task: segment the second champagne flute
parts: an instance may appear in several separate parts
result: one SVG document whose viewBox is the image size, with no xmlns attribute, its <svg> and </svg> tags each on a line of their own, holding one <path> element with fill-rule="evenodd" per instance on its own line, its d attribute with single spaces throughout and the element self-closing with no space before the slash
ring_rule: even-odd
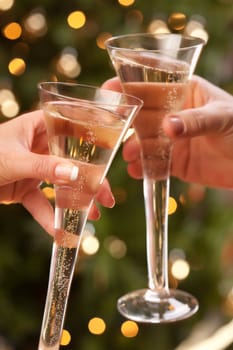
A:
<svg viewBox="0 0 233 350">
<path fill-rule="evenodd" d="M 197 63 L 204 41 L 199 38 L 168 33 L 169 34 L 136 34 L 113 37 L 107 40 L 106 47 L 110 56 L 115 69 L 120 79 L 124 91 L 140 98 L 144 101 L 144 107 L 135 120 L 134 126 L 140 145 L 143 170 L 143 182 L 146 222 L 146 233 L 148 276 L 148 288 L 130 292 L 118 300 L 118 309 L 126 317 L 139 322 L 163 323 L 175 321 L 189 317 L 198 310 L 198 302 L 192 295 L 180 290 L 169 289 L 168 280 L 168 236 L 168 207 L 170 176 L 170 167 L 172 147 L 171 140 L 163 133 L 162 122 L 165 115 L 180 110 L 185 100 L 188 89 L 188 84 Z"/>
</svg>

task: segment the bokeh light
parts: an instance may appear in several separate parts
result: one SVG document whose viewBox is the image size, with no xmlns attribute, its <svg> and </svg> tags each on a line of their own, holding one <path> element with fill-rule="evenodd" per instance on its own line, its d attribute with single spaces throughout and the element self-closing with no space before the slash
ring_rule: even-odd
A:
<svg viewBox="0 0 233 350">
<path fill-rule="evenodd" d="M 0 10 L 5 11 L 9 10 L 14 4 L 14 0 L 0 0 Z"/>
<path fill-rule="evenodd" d="M 15 58 L 11 60 L 8 65 L 9 72 L 13 75 L 14 75 L 18 76 L 23 74 L 26 68 L 26 64 L 24 60 L 21 58 Z"/>
<path fill-rule="evenodd" d="M 128 12 L 126 15 L 126 19 L 127 25 L 137 24 L 140 25 L 143 21 L 143 17 L 144 19 L 142 12 L 138 10 L 133 9 L 129 11 Z"/>
<path fill-rule="evenodd" d="M 44 14 L 40 12 L 33 12 L 25 19 L 24 24 L 25 30 L 30 34 L 35 37 L 40 37 L 44 35 L 47 31 L 47 22 Z"/>
<path fill-rule="evenodd" d="M 126 255 L 127 251 L 127 247 L 125 242 L 121 240 L 114 236 L 113 236 L 106 238 L 106 239 L 104 243 L 106 248 L 109 252 L 112 257 L 117 259 L 121 259 L 122 258 Z"/>
<path fill-rule="evenodd" d="M 100 244 L 98 238 L 92 235 L 90 235 L 88 236 L 83 238 L 81 246 L 84 253 L 88 255 L 92 255 L 96 254 L 99 249 Z"/>
<path fill-rule="evenodd" d="M 1 106 L 1 111 L 4 116 L 8 118 L 12 118 L 16 116 L 19 112 L 19 106 L 17 102 L 13 100 L 8 100 L 4 102 L 3 102 Z"/>
<path fill-rule="evenodd" d="M 63 329 L 61 338 L 60 345 L 65 346 L 67 346 L 69 344 L 71 340 L 71 336 L 68 330 Z"/>
<path fill-rule="evenodd" d="M 168 19 L 168 24 L 171 29 L 176 31 L 180 31 L 184 29 L 186 24 L 187 18 L 185 14 L 183 13 L 175 12 L 170 15 Z"/>
<path fill-rule="evenodd" d="M 91 319 L 88 324 L 88 328 L 90 332 L 91 333 L 96 335 L 100 335 L 104 333 L 106 329 L 106 325 L 104 320 L 103 319 L 98 317 L 95 317 Z"/>
<path fill-rule="evenodd" d="M 43 188 L 42 191 L 46 197 L 47 198 L 50 200 L 54 200 L 55 198 L 55 191 L 53 187 L 47 187 L 47 186 Z"/>
<path fill-rule="evenodd" d="M 70 78 L 76 78 L 81 72 L 81 67 L 77 59 L 77 53 L 75 49 L 71 48 L 65 48 L 62 52 L 57 62 L 56 68 L 59 73 L 64 75 Z"/>
<path fill-rule="evenodd" d="M 182 259 L 178 259 L 174 261 L 171 268 L 171 272 L 173 276 L 174 277 L 179 280 L 183 280 L 183 279 L 187 278 L 190 272 L 190 267 L 187 261 Z"/>
<path fill-rule="evenodd" d="M 67 22 L 70 27 L 74 29 L 78 29 L 84 26 L 86 22 L 86 18 L 85 14 L 81 11 L 74 11 L 69 14 L 67 18 Z"/>
<path fill-rule="evenodd" d="M 150 25 L 149 23 L 148 32 L 151 33 L 157 34 L 162 33 L 169 33 L 170 31 L 168 27 L 166 22 L 160 19 L 156 19 L 152 21 L 151 21 Z"/>
<path fill-rule="evenodd" d="M 168 214 L 170 215 L 176 212 L 177 208 L 177 204 L 176 200 L 172 197 L 169 197 L 168 210 Z"/>
<path fill-rule="evenodd" d="M 3 34 L 6 38 L 10 40 L 14 40 L 18 39 L 21 35 L 22 33 L 22 29 L 20 24 L 16 22 L 11 22 L 3 28 Z"/>
<path fill-rule="evenodd" d="M 8 100 L 14 100 L 15 98 L 15 97 L 12 91 L 8 89 L 1 89 L 0 92 L 0 104 L 1 104 Z"/>
<path fill-rule="evenodd" d="M 136 0 L 118 0 L 118 3 L 123 6 L 127 7 L 133 5 L 135 1 Z"/>
<path fill-rule="evenodd" d="M 1 90 L 0 91 L 0 102 L 1 112 L 5 117 L 10 118 L 15 117 L 19 112 L 20 107 L 12 91 L 8 89 L 3 89 Z"/>
<path fill-rule="evenodd" d="M 128 321 L 130 320 L 123 322 L 121 326 L 121 332 L 125 337 L 130 338 L 136 337 L 139 331 L 139 328 L 137 323 L 133 321 Z"/>
<path fill-rule="evenodd" d="M 104 32 L 100 33 L 97 37 L 96 42 L 98 47 L 102 49 L 105 49 L 105 41 L 112 36 L 111 35 L 111 34 L 107 32 Z"/>
</svg>

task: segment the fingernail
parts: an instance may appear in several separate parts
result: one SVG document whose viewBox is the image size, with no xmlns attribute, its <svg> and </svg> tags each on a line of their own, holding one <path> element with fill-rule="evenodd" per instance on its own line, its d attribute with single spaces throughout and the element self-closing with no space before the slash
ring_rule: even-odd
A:
<svg viewBox="0 0 233 350">
<path fill-rule="evenodd" d="M 110 191 L 106 191 L 105 193 L 104 204 L 107 206 L 105 207 L 113 208 L 115 205 L 115 199 L 111 192 Z"/>
<path fill-rule="evenodd" d="M 173 133 L 177 136 L 182 136 L 180 135 L 184 134 L 185 130 L 183 121 L 178 117 L 177 116 L 173 116 L 169 118 L 169 121 L 172 127 Z"/>
<path fill-rule="evenodd" d="M 56 177 L 64 180 L 68 180 L 73 181 L 77 180 L 78 176 L 79 169 L 77 166 L 73 166 L 65 164 L 60 164 L 56 166 L 55 171 L 55 175 Z"/>
</svg>

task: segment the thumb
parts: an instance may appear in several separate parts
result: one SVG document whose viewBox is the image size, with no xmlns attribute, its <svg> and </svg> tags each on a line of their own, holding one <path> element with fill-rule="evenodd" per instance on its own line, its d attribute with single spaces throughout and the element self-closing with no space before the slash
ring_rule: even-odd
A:
<svg viewBox="0 0 233 350">
<path fill-rule="evenodd" d="M 5 161 L 5 167 L 2 162 L 3 167 L 2 172 L 0 176 L 0 185 L 28 178 L 32 178 L 42 180 L 40 181 L 46 180 L 52 183 L 56 184 L 73 181 L 77 180 L 78 174 L 78 167 L 74 165 L 71 161 L 61 158 L 55 156 L 47 155 L 41 155 L 29 152 L 27 154 L 26 152 L 22 154 L 17 154 L 17 157 L 12 156 L 8 155 Z"/>
<path fill-rule="evenodd" d="M 184 110 L 173 115 L 168 115 L 164 118 L 163 125 L 164 130 L 169 137 L 173 138 L 182 137 L 191 137 L 210 134 L 220 134 L 226 131 L 233 131 L 233 108 L 231 104 L 227 102 L 212 102 L 202 107 Z"/>
</svg>

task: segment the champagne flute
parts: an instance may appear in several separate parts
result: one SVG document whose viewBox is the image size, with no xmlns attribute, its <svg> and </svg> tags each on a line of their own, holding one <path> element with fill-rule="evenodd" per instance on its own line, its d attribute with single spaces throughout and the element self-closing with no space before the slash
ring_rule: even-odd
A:
<svg viewBox="0 0 233 350">
<path fill-rule="evenodd" d="M 198 301 L 190 294 L 180 290 L 169 289 L 168 276 L 168 209 L 170 174 L 170 167 L 172 147 L 171 140 L 163 133 L 162 124 L 164 116 L 169 113 L 178 111 L 182 108 L 188 89 L 188 83 L 192 75 L 205 41 L 198 38 L 179 34 L 146 34 L 142 33 L 112 37 L 106 41 L 106 47 L 115 69 L 120 79 L 124 91 L 140 98 L 144 101 L 144 108 L 136 118 L 134 122 L 134 127 L 140 146 L 143 171 L 143 183 L 146 223 L 146 235 L 148 278 L 148 288 L 134 291 L 123 296 L 118 300 L 118 309 L 122 315 L 135 321 L 149 323 L 165 323 L 179 320 L 189 317 L 198 310 Z"/>
<path fill-rule="evenodd" d="M 99 188 L 105 177 L 124 136 L 131 124 L 136 114 L 142 105 L 142 101 L 131 96 L 112 91 L 85 85 L 54 82 L 39 83 L 40 101 L 44 112 L 48 138 L 50 154 L 68 159 L 79 168 L 77 181 L 55 186 L 55 227 L 56 231 L 53 243 L 48 288 L 38 350 L 57 350 L 60 346 L 60 342 L 69 294 L 80 243 L 90 207 Z"/>
</svg>

